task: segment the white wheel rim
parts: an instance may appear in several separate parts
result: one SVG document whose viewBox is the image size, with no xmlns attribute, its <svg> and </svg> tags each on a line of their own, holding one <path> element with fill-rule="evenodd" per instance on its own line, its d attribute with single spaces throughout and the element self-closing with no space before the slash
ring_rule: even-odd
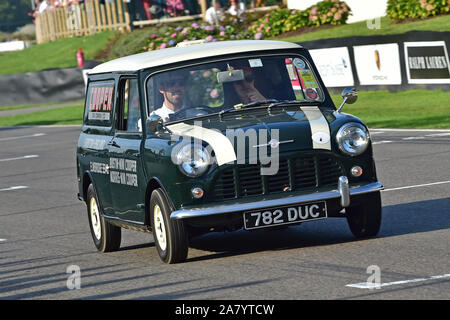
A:
<svg viewBox="0 0 450 320">
<path fill-rule="evenodd" d="M 163 216 L 160 207 L 157 205 L 155 205 L 153 214 L 154 222 L 154 226 L 155 230 L 154 231 L 155 239 L 158 243 L 162 251 L 166 250 L 167 242 L 166 232 L 165 227 Z"/>
<path fill-rule="evenodd" d="M 101 229 L 100 216 L 96 200 L 93 196 L 90 201 L 90 208 L 91 222 L 92 228 L 95 236 L 99 241 L 101 238 Z"/>
</svg>

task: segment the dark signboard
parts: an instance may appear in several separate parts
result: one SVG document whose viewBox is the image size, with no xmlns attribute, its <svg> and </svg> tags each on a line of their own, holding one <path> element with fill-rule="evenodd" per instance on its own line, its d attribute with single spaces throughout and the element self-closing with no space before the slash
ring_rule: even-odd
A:
<svg viewBox="0 0 450 320">
<path fill-rule="evenodd" d="M 405 58 L 407 74 L 409 83 L 450 83 L 450 72 L 448 56 L 445 43 L 444 41 L 433 41 L 429 42 L 405 42 Z"/>
</svg>

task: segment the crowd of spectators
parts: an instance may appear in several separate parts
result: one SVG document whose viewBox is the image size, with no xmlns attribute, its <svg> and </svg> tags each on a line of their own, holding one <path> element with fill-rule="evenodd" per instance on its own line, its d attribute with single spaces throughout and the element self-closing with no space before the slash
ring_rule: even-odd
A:
<svg viewBox="0 0 450 320">
<path fill-rule="evenodd" d="M 194 15 L 199 13 L 200 9 L 198 0 L 123 0 L 127 5 L 132 21 L 139 20 L 145 20 L 158 19 L 164 17 L 173 17 L 185 15 Z M 243 13 L 245 9 L 244 3 L 238 0 L 228 0 L 227 7 L 224 11 L 224 0 L 209 0 L 211 6 L 206 12 L 206 20 L 211 24 L 215 24 L 222 19 L 225 13 L 233 15 L 239 15 Z M 34 11 L 30 14 L 34 17 L 45 11 L 63 7 L 67 7 L 84 3 L 86 0 L 35 0 Z M 116 0 L 98 0 L 102 4 L 109 2 L 113 2 Z"/>
<path fill-rule="evenodd" d="M 245 3 L 237 0 L 229 0 L 227 9 L 222 8 L 222 3 L 218 0 L 214 0 L 216 1 L 212 1 L 211 6 L 206 10 L 205 17 L 205 21 L 212 25 L 219 24 L 222 19 L 223 21 L 225 14 L 229 14 L 233 16 L 239 16 L 243 14 L 245 10 Z"/>
</svg>

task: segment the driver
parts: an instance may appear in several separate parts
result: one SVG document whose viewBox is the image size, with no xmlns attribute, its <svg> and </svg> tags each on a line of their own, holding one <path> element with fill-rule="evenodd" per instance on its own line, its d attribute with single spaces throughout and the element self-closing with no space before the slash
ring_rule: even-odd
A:
<svg viewBox="0 0 450 320">
<path fill-rule="evenodd" d="M 185 107 L 184 103 L 184 99 L 186 91 L 187 74 L 180 72 L 179 73 L 173 72 L 162 75 L 158 82 L 158 91 L 162 94 L 164 99 L 161 107 L 153 111 L 150 115 L 156 115 L 160 116 L 163 120 L 165 122 L 169 120 L 169 115 L 174 113 Z"/>
</svg>

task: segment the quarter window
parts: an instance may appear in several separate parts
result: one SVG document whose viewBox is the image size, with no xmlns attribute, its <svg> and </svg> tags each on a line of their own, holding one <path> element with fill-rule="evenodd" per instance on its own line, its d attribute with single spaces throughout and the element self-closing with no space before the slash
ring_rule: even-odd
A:
<svg viewBox="0 0 450 320">
<path fill-rule="evenodd" d="M 114 81 L 108 81 L 106 82 L 92 82 L 89 87 L 87 94 L 86 106 L 85 110 L 84 121 L 87 125 L 110 126 L 111 124 L 111 117 L 113 104 L 114 88 Z"/>
<path fill-rule="evenodd" d="M 141 132 L 142 130 L 140 108 L 139 94 L 137 82 L 137 79 L 125 79 L 121 81 L 120 92 L 120 105 L 117 116 L 116 127 L 118 131 Z"/>
</svg>

